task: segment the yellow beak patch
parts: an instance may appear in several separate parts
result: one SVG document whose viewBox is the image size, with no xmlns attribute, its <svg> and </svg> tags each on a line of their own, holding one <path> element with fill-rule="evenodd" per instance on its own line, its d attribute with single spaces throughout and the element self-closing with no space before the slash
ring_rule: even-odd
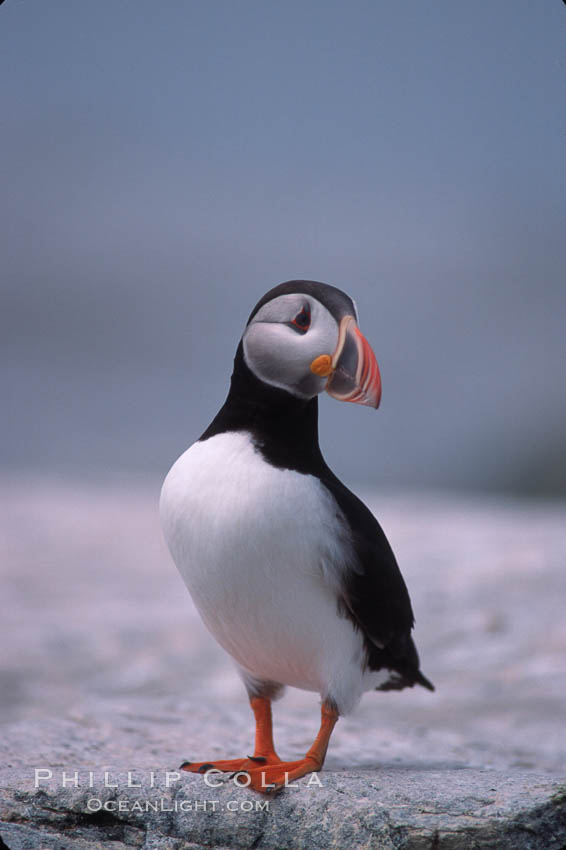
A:
<svg viewBox="0 0 566 850">
<path fill-rule="evenodd" d="M 327 377 L 333 371 L 332 362 L 332 357 L 327 354 L 323 354 L 314 359 L 310 365 L 311 372 L 321 377 Z"/>
</svg>

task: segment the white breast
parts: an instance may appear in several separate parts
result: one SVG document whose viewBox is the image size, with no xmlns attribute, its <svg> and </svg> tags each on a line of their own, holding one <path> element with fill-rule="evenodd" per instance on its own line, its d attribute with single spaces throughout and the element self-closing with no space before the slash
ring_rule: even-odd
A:
<svg viewBox="0 0 566 850">
<path fill-rule="evenodd" d="M 194 444 L 174 464 L 163 485 L 160 507 L 165 539 L 206 626 L 243 669 L 260 678 L 332 695 L 347 711 L 362 693 L 363 646 L 361 636 L 337 611 L 336 585 L 351 553 L 344 523 L 334 498 L 315 477 L 273 467 L 262 458 L 248 434 L 230 432 Z"/>
</svg>

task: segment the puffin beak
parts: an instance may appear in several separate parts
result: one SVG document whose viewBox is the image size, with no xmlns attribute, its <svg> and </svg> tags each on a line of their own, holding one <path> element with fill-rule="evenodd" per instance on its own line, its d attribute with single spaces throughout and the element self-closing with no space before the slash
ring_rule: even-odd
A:
<svg viewBox="0 0 566 850">
<path fill-rule="evenodd" d="M 351 402 L 378 408 L 381 397 L 381 379 L 376 357 L 368 342 L 359 329 L 353 316 L 348 315 L 341 319 L 339 330 L 339 335 L 337 348 L 331 358 L 327 355 L 323 355 L 311 363 L 311 370 L 318 375 L 329 375 L 325 388 L 328 393 L 337 400 Z M 324 368 L 322 362 L 324 357 Z"/>
</svg>

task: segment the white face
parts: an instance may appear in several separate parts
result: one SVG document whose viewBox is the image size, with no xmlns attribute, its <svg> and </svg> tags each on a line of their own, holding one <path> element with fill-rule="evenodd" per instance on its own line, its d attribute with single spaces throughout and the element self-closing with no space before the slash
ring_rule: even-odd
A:
<svg viewBox="0 0 566 850">
<path fill-rule="evenodd" d="M 264 304 L 252 319 L 243 336 L 244 359 L 251 371 L 264 382 L 287 391 L 300 398 L 309 399 L 323 391 L 327 382 L 326 378 L 313 374 L 310 367 L 312 362 L 321 355 L 331 355 L 337 349 L 339 329 L 338 323 L 329 311 L 317 300 L 309 295 L 297 293 L 279 296 Z"/>
</svg>

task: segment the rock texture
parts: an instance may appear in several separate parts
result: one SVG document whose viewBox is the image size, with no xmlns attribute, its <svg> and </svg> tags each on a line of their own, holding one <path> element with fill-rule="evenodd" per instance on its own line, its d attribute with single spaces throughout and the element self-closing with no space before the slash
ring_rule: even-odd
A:
<svg viewBox="0 0 566 850">
<path fill-rule="evenodd" d="M 90 789 L 88 773 L 78 777 L 84 787 L 60 789 L 60 779 L 50 788 L 34 790 L 33 783 L 23 782 L 17 772 L 5 775 L 11 791 L 3 793 L 3 837 L 11 850 L 22 850 L 26 847 L 65 848 L 187 848 L 204 847 L 326 850 L 333 848 L 491 848 L 501 850 L 536 847 L 560 850 L 566 842 L 566 819 L 564 811 L 564 789 L 544 775 L 495 771 L 434 769 L 417 773 L 409 768 L 355 771 L 333 771 L 320 777 L 324 785 L 290 789 L 266 801 L 226 780 L 218 787 L 208 788 L 201 777 L 156 774 L 152 788 L 147 777 L 131 775 L 129 780 L 143 785 L 139 788 L 128 788 L 128 774 L 111 773 L 107 780 L 119 788 L 107 788 L 99 777 Z"/>
<path fill-rule="evenodd" d="M 563 850 L 566 846 L 566 737 L 564 731 L 564 695 L 566 691 L 566 506 L 364 494 L 392 540 L 413 598 L 423 670 L 438 686 L 435 695 L 421 690 L 367 695 L 356 713 L 339 721 L 319 785 L 304 780 L 273 798 L 262 798 L 224 778 L 209 788 L 202 777 L 176 772 L 182 759 L 243 755 L 251 748 L 253 728 L 243 689 L 229 661 L 204 630 L 163 546 L 155 514 L 158 486 L 75 487 L 63 483 L 19 481 L 3 486 L 0 522 L 3 599 L 3 662 L 0 677 L 1 740 L 0 835 L 9 850 L 82 850 L 137 847 L 153 850 L 212 848 L 488 848 Z M 315 695 L 291 691 L 275 707 L 276 744 L 282 755 L 292 757 L 306 751 L 316 731 L 319 712 Z"/>
</svg>

